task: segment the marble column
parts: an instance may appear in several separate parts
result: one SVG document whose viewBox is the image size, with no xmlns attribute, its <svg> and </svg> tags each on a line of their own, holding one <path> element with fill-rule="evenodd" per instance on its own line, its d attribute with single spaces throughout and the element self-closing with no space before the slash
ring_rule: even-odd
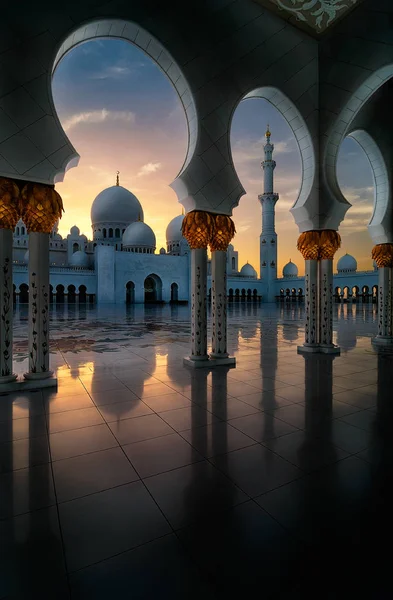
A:
<svg viewBox="0 0 393 600">
<path fill-rule="evenodd" d="M 213 251 L 211 256 L 212 278 L 212 350 L 210 357 L 216 359 L 228 358 L 227 345 L 227 316 L 226 312 L 227 294 L 226 251 Z"/>
<path fill-rule="evenodd" d="M 393 243 L 385 243 L 374 246 L 372 253 L 372 257 L 375 261 L 378 267 L 378 291 L 377 295 L 378 311 L 378 331 L 377 335 L 372 341 L 373 345 L 380 346 L 393 347 Z"/>
<path fill-rule="evenodd" d="M 307 348 L 312 349 L 318 346 L 319 340 L 318 333 L 319 329 L 318 316 L 318 261 L 311 259 L 305 261 L 305 340 L 304 347 Z"/>
<path fill-rule="evenodd" d="M 10 229 L 0 228 L 0 393 L 1 391 L 1 385 L 15 381 L 18 377 L 13 374 L 13 294 L 12 259 L 13 231 Z"/>
<path fill-rule="evenodd" d="M 323 349 L 329 349 L 334 348 L 333 341 L 333 259 L 322 259 L 319 263 L 319 299 L 320 303 L 319 308 L 319 325 L 320 339 L 319 341 Z"/>
<path fill-rule="evenodd" d="M 52 377 L 53 373 L 49 368 L 49 233 L 29 232 L 29 308 L 28 329 L 29 367 L 29 371 L 24 375 L 25 379 L 32 379 L 37 380 Z"/>
<path fill-rule="evenodd" d="M 191 353 L 189 359 L 192 361 L 203 362 L 208 360 L 207 345 L 207 248 L 196 248 L 191 250 Z"/>
</svg>

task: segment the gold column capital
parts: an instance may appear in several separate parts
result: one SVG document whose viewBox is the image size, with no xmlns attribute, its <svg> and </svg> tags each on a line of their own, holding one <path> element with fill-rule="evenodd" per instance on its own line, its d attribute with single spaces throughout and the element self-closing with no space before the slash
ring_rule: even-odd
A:
<svg viewBox="0 0 393 600">
<path fill-rule="evenodd" d="M 377 264 L 378 268 L 387 267 L 393 267 L 393 243 L 382 243 L 384 244 L 379 244 L 373 247 L 371 255 Z"/>
<path fill-rule="evenodd" d="M 210 242 L 212 234 L 214 230 L 214 221 L 213 216 L 209 212 L 196 210 L 190 212 L 185 215 L 182 224 L 182 234 L 187 240 L 191 249 L 201 249 L 206 248 Z"/>
<path fill-rule="evenodd" d="M 297 244 L 297 249 L 302 253 L 304 260 L 314 260 L 333 259 L 334 255 L 341 245 L 341 238 L 338 232 L 334 230 L 316 230 L 312 231 L 308 231 L 300 234 Z"/>
<path fill-rule="evenodd" d="M 230 217 L 226 215 L 217 214 L 212 216 L 214 220 L 214 230 L 210 242 L 210 247 L 211 251 L 226 251 L 230 242 L 234 236 L 236 232 L 235 226 L 233 221 Z"/>
<path fill-rule="evenodd" d="M 21 194 L 20 209 L 20 214 L 26 226 L 28 233 L 35 232 L 50 233 L 54 225 L 61 217 L 64 210 L 62 200 L 57 191 L 52 187 L 47 185 L 32 182 L 26 184 L 22 190 Z"/>
<path fill-rule="evenodd" d="M 19 201 L 20 193 L 19 188 L 13 180 L 5 177 L 0 177 L 0 228 L 14 230 L 15 227 L 19 219 Z"/>
</svg>

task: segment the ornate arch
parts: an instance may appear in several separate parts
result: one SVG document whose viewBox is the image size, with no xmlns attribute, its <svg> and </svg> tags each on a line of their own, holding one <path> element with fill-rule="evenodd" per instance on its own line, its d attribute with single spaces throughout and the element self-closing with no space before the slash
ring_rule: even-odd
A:
<svg viewBox="0 0 393 600">
<path fill-rule="evenodd" d="M 61 59 L 74 48 L 79 45 L 97 38 L 121 39 L 129 42 L 141 49 L 153 60 L 169 79 L 177 92 L 184 109 L 186 116 L 188 131 L 188 145 L 185 160 L 180 170 L 179 176 L 191 160 L 196 146 L 198 131 L 197 114 L 194 99 L 189 86 L 180 68 L 164 46 L 145 29 L 134 23 L 124 19 L 98 19 L 76 27 L 62 42 L 56 53 L 52 68 L 51 77 L 52 77 Z M 68 148 L 61 167 L 53 178 L 55 183 L 63 180 L 64 175 L 67 170 L 77 165 L 79 161 L 79 155 L 69 142 Z M 53 113 L 61 130 L 62 128 L 53 103 L 52 90 L 50 89 L 49 97 L 53 108 Z"/>
</svg>

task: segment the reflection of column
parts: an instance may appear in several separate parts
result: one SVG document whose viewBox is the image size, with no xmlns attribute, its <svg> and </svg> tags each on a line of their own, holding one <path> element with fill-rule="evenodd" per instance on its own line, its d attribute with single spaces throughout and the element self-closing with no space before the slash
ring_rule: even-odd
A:
<svg viewBox="0 0 393 600">
<path fill-rule="evenodd" d="M 212 255 L 212 351 L 209 358 L 213 359 L 212 365 L 235 365 L 235 358 L 229 358 L 227 351 L 227 286 L 226 275 L 227 249 L 229 244 L 235 233 L 235 227 L 231 218 L 226 215 L 213 215 L 214 226 L 210 242 L 210 246 Z"/>
<path fill-rule="evenodd" d="M 18 211 L 18 205 L 19 189 L 13 181 L 2 177 L 0 180 L 0 392 L 1 390 L 1 385 L 15 381 L 17 376 L 12 373 L 13 345 L 13 289 L 12 266 L 12 254 L 13 230 L 19 218 Z"/>
<path fill-rule="evenodd" d="M 389 346 L 393 345 L 393 244 L 386 243 L 375 246 L 372 251 L 372 258 L 376 261 L 378 268 L 378 334 L 373 340 L 373 344 L 385 346 Z"/>
<path fill-rule="evenodd" d="M 333 270 L 332 263 L 333 257 L 341 242 L 339 234 L 334 230 L 306 231 L 299 236 L 297 245 L 305 260 L 306 269 L 305 282 L 306 309 L 305 340 L 304 345 L 298 347 L 298 352 L 339 353 L 339 348 L 332 343 L 333 333 L 332 305 L 333 301 Z"/>
<path fill-rule="evenodd" d="M 29 349 L 29 372 L 25 374 L 25 378 L 40 381 L 49 379 L 53 374 L 49 369 L 49 235 L 53 226 L 60 217 L 63 209 L 61 198 L 52 187 L 40 184 L 29 183 L 22 189 L 22 218 L 27 228 L 29 235 L 29 337 L 28 345 Z"/>
<path fill-rule="evenodd" d="M 190 356 L 184 359 L 185 364 L 195 367 L 202 367 L 208 365 L 209 361 L 207 351 L 207 305 L 206 298 L 207 276 L 207 247 L 210 241 L 212 229 L 214 225 L 211 214 L 201 211 L 192 211 L 185 216 L 183 221 L 182 230 L 183 235 L 187 240 L 190 246 L 191 252 L 191 352 Z"/>
</svg>

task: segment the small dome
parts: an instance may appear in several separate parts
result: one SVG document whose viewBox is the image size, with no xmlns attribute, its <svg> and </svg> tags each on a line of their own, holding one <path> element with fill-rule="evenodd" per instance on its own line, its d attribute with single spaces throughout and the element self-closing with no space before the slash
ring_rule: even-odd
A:
<svg viewBox="0 0 393 600">
<path fill-rule="evenodd" d="M 93 225 L 101 223 L 131 223 L 137 221 L 139 217 L 143 221 L 143 212 L 142 207 L 137 197 L 124 187 L 115 185 L 105 189 L 96 196 L 91 208 L 91 220 Z"/>
<path fill-rule="evenodd" d="M 352 256 L 348 254 L 346 254 L 340 258 L 337 263 L 337 270 L 339 273 L 342 272 L 356 272 L 357 268 L 357 263 L 356 259 Z"/>
<path fill-rule="evenodd" d="M 251 265 L 248 262 L 244 265 L 243 265 L 240 271 L 240 276 L 243 277 L 253 278 L 257 278 L 257 273 L 253 266 Z"/>
<path fill-rule="evenodd" d="M 159 252 L 160 255 L 162 255 L 166 254 L 166 252 L 165 248 L 162 247 Z"/>
<path fill-rule="evenodd" d="M 146 224 L 141 221 L 137 221 L 130 224 L 124 232 L 122 240 L 124 248 L 138 247 L 139 248 L 149 248 L 155 250 L 156 246 L 156 240 L 155 235 L 152 229 Z"/>
<path fill-rule="evenodd" d="M 29 259 L 29 250 L 27 250 L 24 255 L 24 262 L 28 263 Z"/>
<path fill-rule="evenodd" d="M 76 251 L 70 258 L 69 262 L 70 266 L 86 268 L 89 266 L 89 258 L 85 251 Z"/>
<path fill-rule="evenodd" d="M 182 225 L 184 217 L 183 215 L 179 215 L 170 221 L 167 227 L 166 232 L 166 238 L 167 242 L 180 242 L 182 238 Z"/>
<path fill-rule="evenodd" d="M 295 263 L 292 263 L 291 258 L 290 260 L 283 268 L 283 269 L 282 273 L 284 278 L 288 278 L 291 277 L 293 278 L 298 277 L 298 268 Z"/>
<path fill-rule="evenodd" d="M 70 230 L 70 235 L 73 237 L 79 237 L 80 235 L 80 230 L 75 224 Z"/>
</svg>

